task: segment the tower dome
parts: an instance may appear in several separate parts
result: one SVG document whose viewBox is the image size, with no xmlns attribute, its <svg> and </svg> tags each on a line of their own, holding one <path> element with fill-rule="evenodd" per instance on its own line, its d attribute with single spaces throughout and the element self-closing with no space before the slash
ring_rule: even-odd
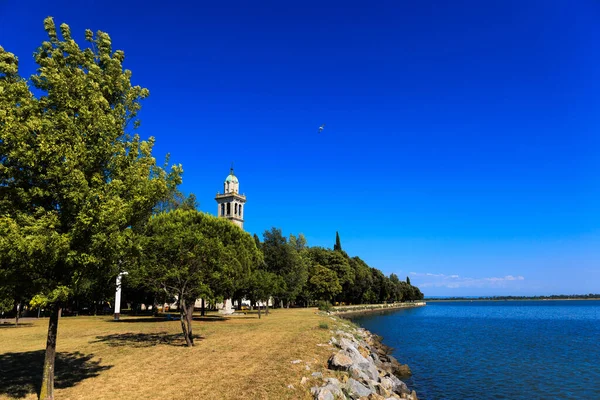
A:
<svg viewBox="0 0 600 400">
<path fill-rule="evenodd" d="M 230 173 L 225 180 L 225 183 L 239 183 L 238 178 L 234 175 L 233 171 L 233 167 L 230 172 Z"/>
<path fill-rule="evenodd" d="M 238 193 L 239 191 L 239 183 L 238 179 L 235 175 L 232 167 L 229 174 L 226 178 L 224 182 L 224 193 Z"/>
</svg>

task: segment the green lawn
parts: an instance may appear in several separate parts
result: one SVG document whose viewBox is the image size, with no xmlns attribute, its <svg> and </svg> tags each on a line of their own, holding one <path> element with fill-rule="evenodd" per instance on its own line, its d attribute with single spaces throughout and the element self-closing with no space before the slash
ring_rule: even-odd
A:
<svg viewBox="0 0 600 400">
<path fill-rule="evenodd" d="M 295 399 L 311 398 L 309 388 L 316 382 L 312 380 L 302 386 L 300 379 L 316 371 L 325 371 L 330 350 L 317 344 L 327 342 L 332 334 L 322 324 L 332 328 L 337 324 L 328 317 L 317 315 L 315 309 L 277 310 L 259 320 L 256 314 L 251 314 L 221 318 L 213 315 L 195 320 L 193 328 L 197 337 L 195 348 L 184 347 L 179 320 L 168 321 L 147 317 L 122 317 L 121 322 L 113 322 L 111 317 L 65 317 L 60 319 L 57 345 L 56 398 L 61 399 Z M 19 327 L 0 325 L 0 398 L 36 398 L 40 382 L 48 319 L 39 319 Z M 303 362 L 291 364 L 299 358 Z M 287 388 L 290 383 L 295 389 Z"/>
</svg>

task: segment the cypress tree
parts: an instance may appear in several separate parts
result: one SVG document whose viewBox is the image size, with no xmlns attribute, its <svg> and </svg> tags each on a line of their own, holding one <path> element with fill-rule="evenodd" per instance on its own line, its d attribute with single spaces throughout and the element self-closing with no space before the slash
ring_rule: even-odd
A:
<svg viewBox="0 0 600 400">
<path fill-rule="evenodd" d="M 342 251 L 342 249 L 339 234 L 336 230 L 336 243 L 334 245 L 334 251 Z"/>
</svg>

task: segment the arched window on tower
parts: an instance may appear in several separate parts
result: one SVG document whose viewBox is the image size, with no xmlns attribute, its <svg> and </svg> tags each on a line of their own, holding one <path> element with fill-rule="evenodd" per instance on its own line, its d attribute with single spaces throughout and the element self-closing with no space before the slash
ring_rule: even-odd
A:
<svg viewBox="0 0 600 400">
<path fill-rule="evenodd" d="M 235 203 L 234 208 L 234 214 L 237 215 L 238 213 L 238 205 L 239 204 Z"/>
<path fill-rule="evenodd" d="M 242 204 L 240 204 L 238 208 L 238 214 L 241 218 L 242 216 Z"/>
<path fill-rule="evenodd" d="M 231 203 L 227 203 L 227 215 L 229 216 L 231 213 Z"/>
<path fill-rule="evenodd" d="M 221 216 L 224 216 L 225 214 L 225 205 L 223 202 L 221 205 Z"/>
</svg>

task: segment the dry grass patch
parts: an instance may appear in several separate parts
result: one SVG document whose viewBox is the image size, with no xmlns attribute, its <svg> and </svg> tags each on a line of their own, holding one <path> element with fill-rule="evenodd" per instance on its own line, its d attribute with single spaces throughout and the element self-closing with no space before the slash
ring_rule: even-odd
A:
<svg viewBox="0 0 600 400">
<path fill-rule="evenodd" d="M 187 348 L 183 339 L 179 322 L 150 318 L 125 317 L 117 324 L 109 317 L 64 317 L 59 321 L 56 393 L 57 399 L 255 399 L 310 399 L 309 384 L 300 385 L 301 378 L 325 369 L 330 350 L 317 343 L 326 343 L 331 336 L 329 330 L 319 328 L 319 324 L 328 323 L 330 328 L 334 328 L 335 322 L 325 316 L 317 315 L 314 309 L 276 310 L 261 319 L 252 314 L 231 317 L 226 319 L 210 318 L 194 321 L 195 347 Z M 41 319 L 25 327 L 0 328 L 0 398 L 19 398 L 34 399 L 39 388 L 48 320 Z M 299 359 L 303 361 L 294 365 L 290 361 Z M 287 388 L 290 383 L 295 389 Z"/>
</svg>

